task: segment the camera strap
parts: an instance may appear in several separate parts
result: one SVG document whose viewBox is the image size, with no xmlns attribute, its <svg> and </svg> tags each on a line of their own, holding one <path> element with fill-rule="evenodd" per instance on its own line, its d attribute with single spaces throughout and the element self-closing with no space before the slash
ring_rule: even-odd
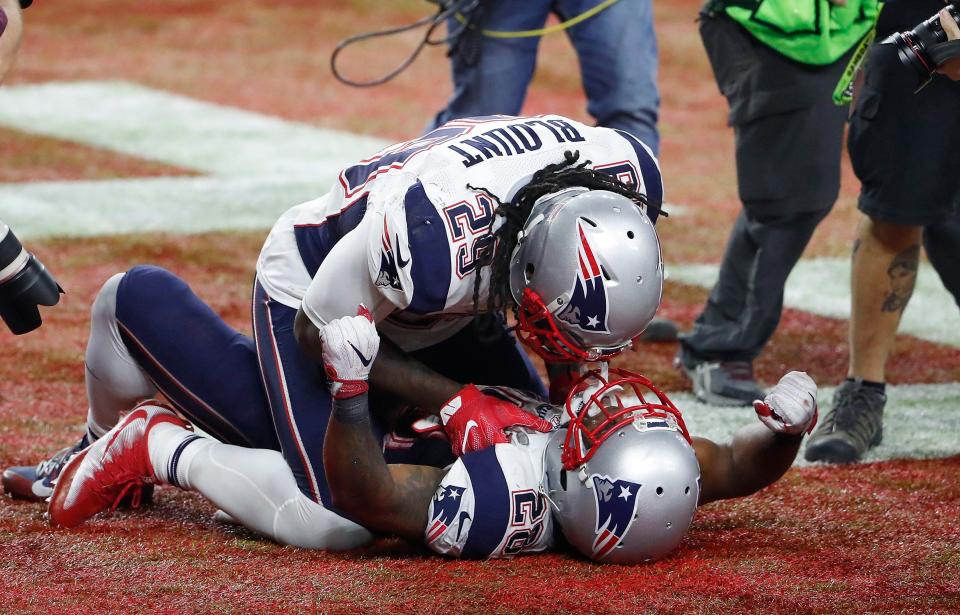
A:
<svg viewBox="0 0 960 615">
<path fill-rule="evenodd" d="M 534 30 L 507 31 L 484 29 L 484 0 L 427 0 L 438 6 L 437 12 L 407 25 L 359 34 L 344 39 L 335 47 L 330 59 L 331 70 L 335 78 L 344 84 L 356 87 L 367 87 L 380 85 L 394 78 L 411 65 L 426 46 L 452 45 L 451 54 L 462 53 L 471 64 L 475 64 L 479 58 L 481 37 L 500 39 L 536 38 L 568 29 L 593 17 L 618 2 L 620 0 L 600 0 L 596 5 L 560 23 Z M 353 44 L 372 39 L 399 34 L 425 26 L 425 33 L 412 52 L 392 70 L 381 77 L 365 81 L 356 80 L 346 77 L 338 67 L 338 57 L 342 51 Z M 434 32 L 448 19 L 457 22 L 457 27 L 452 26 L 445 37 L 435 37 Z"/>
<path fill-rule="evenodd" d="M 862 67 L 867 56 L 867 52 L 870 46 L 875 39 L 876 33 L 876 29 L 870 29 L 862 39 L 852 55 L 837 84 L 832 95 L 833 104 L 840 106 L 848 105 L 852 102 L 857 73 Z"/>
<path fill-rule="evenodd" d="M 960 58 L 960 39 L 934 44 L 930 49 L 930 57 L 938 67 L 948 61 L 953 59 Z"/>
</svg>

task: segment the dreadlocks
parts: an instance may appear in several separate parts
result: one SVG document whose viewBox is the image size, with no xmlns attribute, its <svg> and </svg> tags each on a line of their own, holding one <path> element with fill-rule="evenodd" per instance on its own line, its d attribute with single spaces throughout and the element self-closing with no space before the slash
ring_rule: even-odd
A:
<svg viewBox="0 0 960 615">
<path fill-rule="evenodd" d="M 658 203 L 654 203 L 634 188 L 611 176 L 590 168 L 591 161 L 587 160 L 577 165 L 580 153 L 568 151 L 564 155 L 564 161 L 546 166 L 534 174 L 530 182 L 519 191 L 509 203 L 504 203 L 484 189 L 467 185 L 469 189 L 482 191 L 495 200 L 498 205 L 494 213 L 506 219 L 500 228 L 492 233 L 494 248 L 488 252 L 487 258 L 479 261 L 473 296 L 475 315 L 482 315 L 479 300 L 482 267 L 490 265 L 490 285 L 486 307 L 482 311 L 504 318 L 506 309 L 512 301 L 510 290 L 510 259 L 518 241 L 519 234 L 527 220 L 536 201 L 545 195 L 573 187 L 583 187 L 593 190 L 605 190 L 625 196 L 638 205 L 666 216 Z"/>
</svg>

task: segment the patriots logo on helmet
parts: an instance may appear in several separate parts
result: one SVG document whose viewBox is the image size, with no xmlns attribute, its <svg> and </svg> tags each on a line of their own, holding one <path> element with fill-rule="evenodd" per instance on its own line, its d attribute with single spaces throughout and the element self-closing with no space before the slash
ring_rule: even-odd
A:
<svg viewBox="0 0 960 615">
<path fill-rule="evenodd" d="M 384 231 L 382 237 L 382 241 L 381 262 L 377 278 L 375 282 L 376 286 L 392 288 L 396 290 L 402 290 L 397 265 L 391 245 L 386 220 L 384 218 Z"/>
<path fill-rule="evenodd" d="M 441 485 L 435 494 L 432 503 L 432 514 L 427 533 L 427 542 L 432 543 L 438 539 L 454 521 L 461 506 L 462 498 L 466 488 L 451 485 L 447 486 Z M 460 523 L 465 519 L 461 514 Z"/>
<path fill-rule="evenodd" d="M 609 333 L 607 322 L 607 296 L 602 268 L 597 261 L 583 229 L 583 222 L 578 222 L 578 255 L 579 265 L 570 300 L 566 307 L 558 314 L 557 318 L 586 332 Z"/>
<path fill-rule="evenodd" d="M 640 485 L 636 483 L 594 474 L 591 478 L 593 482 L 597 516 L 595 532 L 596 536 L 592 547 L 597 559 L 603 558 L 622 542 L 634 519 Z"/>
</svg>

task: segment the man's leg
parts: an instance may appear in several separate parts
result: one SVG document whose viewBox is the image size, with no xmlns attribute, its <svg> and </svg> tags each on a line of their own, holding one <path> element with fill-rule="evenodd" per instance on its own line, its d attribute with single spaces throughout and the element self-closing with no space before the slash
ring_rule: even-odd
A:
<svg viewBox="0 0 960 615">
<path fill-rule="evenodd" d="M 597 125 L 626 131 L 641 139 L 657 156 L 659 149 L 658 117 L 659 95 L 656 81 L 658 64 L 656 36 L 653 25 L 652 0 L 621 0 L 598 14 L 566 31 L 578 55 L 583 86 L 587 97 L 587 110 L 596 119 Z M 676 322 L 656 316 L 640 337 L 641 342 L 666 342 L 676 340 L 678 332 Z M 595 0 L 558 0 L 556 10 L 561 19 L 570 19 L 596 6 Z"/>
<path fill-rule="evenodd" d="M 98 293 L 91 311 L 91 329 L 85 358 L 86 384 L 89 404 L 87 432 L 77 445 L 69 447 L 36 466 L 9 467 L 3 474 L 4 489 L 15 496 L 33 500 L 49 498 L 55 479 L 69 456 L 104 434 L 138 402 L 162 393 L 181 413 L 206 432 L 226 442 L 246 446 L 279 449 L 260 381 L 253 341 L 230 328 L 177 277 L 161 268 L 142 266 L 111 278 Z"/>
<path fill-rule="evenodd" d="M 569 29 L 567 33 L 578 54 L 583 85 L 588 101 L 587 111 L 596 119 L 599 126 L 621 129 L 635 135 L 657 154 L 659 145 L 659 136 L 657 128 L 659 97 L 656 80 L 658 64 L 657 47 L 651 0 L 621 0 L 600 13 Z M 568 19 L 598 5 L 594 0 L 560 0 L 555 4 L 562 19 Z"/>
<path fill-rule="evenodd" d="M 747 212 L 741 212 L 732 230 L 717 280 L 702 314 L 698 317 L 691 332 L 681 337 L 680 361 L 692 379 L 697 396 L 712 403 L 725 404 L 738 402 L 749 405 L 761 393 L 752 380 L 752 371 L 749 366 L 773 334 L 780 320 L 786 279 L 801 256 L 813 232 L 828 210 L 803 213 L 777 220 L 751 220 Z"/>
<path fill-rule="evenodd" d="M 500 114 L 515 115 L 520 113 L 535 66 L 539 37 L 498 39 L 465 32 L 451 61 L 454 91 L 445 108 L 437 114 L 432 123 L 431 129 L 450 120 L 466 117 Z M 551 0 L 526 0 L 522 2 L 507 0 L 494 0 L 490 2 L 483 2 L 478 10 L 483 11 L 483 29 L 514 31 L 542 28 L 549 15 Z M 452 18 L 448 27 L 452 31 L 460 27 L 460 23 Z"/>
<path fill-rule="evenodd" d="M 719 279 L 692 332 L 682 336 L 678 363 L 691 378 L 698 397 L 714 404 L 749 405 L 761 391 L 753 377 L 752 360 L 759 355 L 780 322 L 785 281 L 804 250 L 817 224 L 831 209 L 839 191 L 840 160 L 845 110 L 832 104 L 830 94 L 845 65 L 846 57 L 826 67 L 805 66 L 791 61 L 760 43 L 728 17 L 702 15 L 700 30 L 719 88 L 728 98 L 730 124 L 734 127 L 738 190 L 744 209 L 733 227 L 721 266 Z"/>
<path fill-rule="evenodd" d="M 921 227 L 903 226 L 876 221 L 865 216 L 858 229 L 858 236 L 853 249 L 851 275 L 852 307 L 850 325 L 850 361 L 847 377 L 880 383 L 885 381 L 884 368 L 891 351 L 902 314 L 913 292 L 919 264 Z"/>
<path fill-rule="evenodd" d="M 280 449 L 300 489 L 310 500 L 328 507 L 331 501 L 324 470 L 322 452 L 329 416 L 332 409 L 332 397 L 326 385 L 326 378 L 322 366 L 314 362 L 300 347 L 293 334 L 293 327 L 297 310 L 282 304 L 270 297 L 258 281 L 254 288 L 253 309 L 254 336 L 260 363 L 260 373 L 269 404 Z"/>
<path fill-rule="evenodd" d="M 882 413 L 886 401 L 884 368 L 893 348 L 898 325 L 914 288 L 919 262 L 921 227 L 897 225 L 874 220 L 866 215 L 861 222 L 853 249 L 851 276 L 852 303 L 849 334 L 850 354 L 847 378 L 836 391 L 832 406 L 808 442 L 805 454 L 806 460 L 846 463 L 858 460 L 867 449 L 880 443 L 882 438 Z"/>
<path fill-rule="evenodd" d="M 357 547 L 369 541 L 373 536 L 360 526 L 334 514 L 302 493 L 280 452 L 229 445 L 195 434 L 186 423 L 167 408 L 154 402 L 146 402 L 137 406 L 108 433 L 81 453 L 66 466 L 60 478 L 49 507 L 51 522 L 57 526 L 73 527 L 109 507 L 117 497 L 155 483 L 168 484 L 200 493 L 236 521 L 281 543 L 300 547 L 337 550 Z"/>
<path fill-rule="evenodd" d="M 960 307 L 960 212 L 957 212 L 949 219 L 944 222 L 926 226 L 923 233 L 923 240 L 924 248 L 932 265 L 938 273 L 944 285 L 953 296 L 956 302 Z"/>
<path fill-rule="evenodd" d="M 253 341 L 230 327 L 191 291 L 187 284 L 169 272 L 157 267 L 139 266 L 126 273 L 117 288 L 115 325 L 129 355 L 156 388 L 192 423 L 219 440 L 235 445 L 279 450 L 264 392 L 260 384 L 258 364 Z M 112 405 L 93 409 L 100 416 L 106 409 L 114 418 L 121 402 L 126 404 L 125 412 L 137 399 L 111 399 Z M 91 396 L 91 403 L 102 398 L 98 392 Z M 100 366 L 94 366 L 92 371 L 99 374 Z"/>
</svg>

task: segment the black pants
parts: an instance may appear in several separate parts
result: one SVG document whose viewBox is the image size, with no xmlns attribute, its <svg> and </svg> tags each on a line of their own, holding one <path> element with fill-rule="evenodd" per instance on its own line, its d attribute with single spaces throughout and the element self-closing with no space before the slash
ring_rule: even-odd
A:
<svg viewBox="0 0 960 615">
<path fill-rule="evenodd" d="M 815 228 L 832 208 L 839 190 L 841 148 L 846 109 L 832 104 L 831 94 L 847 61 L 847 56 L 826 67 L 807 66 L 792 61 L 752 38 L 744 29 L 724 15 L 701 20 L 701 33 L 718 85 L 730 104 L 729 120 L 735 131 L 738 186 L 743 208 L 729 236 L 718 280 L 692 332 L 681 337 L 683 353 L 692 360 L 752 360 L 760 353 L 780 322 L 785 281 L 800 257 Z"/>
<path fill-rule="evenodd" d="M 868 57 L 865 82 L 851 117 L 848 147 L 852 165 L 862 185 L 858 205 L 861 211 L 875 221 L 907 226 L 922 226 L 924 246 L 931 263 L 954 298 L 960 305 L 960 84 L 940 75 L 920 91 L 913 93 L 918 83 L 913 70 L 902 65 L 893 45 L 874 44 Z M 881 13 L 877 40 L 883 40 L 889 33 L 910 29 L 942 7 L 940 0 L 915 0 L 890 3 Z"/>
</svg>

